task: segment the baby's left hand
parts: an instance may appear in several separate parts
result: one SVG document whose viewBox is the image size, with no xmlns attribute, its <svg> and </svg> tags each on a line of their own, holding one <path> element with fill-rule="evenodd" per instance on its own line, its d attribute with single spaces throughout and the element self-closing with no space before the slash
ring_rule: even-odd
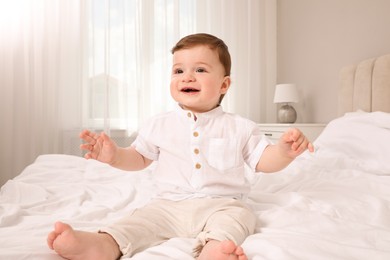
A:
<svg viewBox="0 0 390 260">
<path fill-rule="evenodd" d="M 314 152 L 314 146 L 299 129 L 295 128 L 290 128 L 282 135 L 279 141 L 279 145 L 286 151 L 288 156 L 294 158 L 298 156 L 304 152 L 307 148 L 310 152 Z"/>
</svg>

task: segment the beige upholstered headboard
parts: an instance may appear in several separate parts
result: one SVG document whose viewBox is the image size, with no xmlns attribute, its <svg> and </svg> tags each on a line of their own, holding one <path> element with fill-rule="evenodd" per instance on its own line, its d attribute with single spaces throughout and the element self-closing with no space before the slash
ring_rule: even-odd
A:
<svg viewBox="0 0 390 260">
<path fill-rule="evenodd" d="M 352 112 L 360 109 L 368 112 L 379 111 L 390 112 L 390 54 L 371 59 L 365 60 L 353 65 L 342 68 L 340 75 L 340 83 L 338 107 L 338 112 L 340 116 L 347 112 Z"/>
</svg>

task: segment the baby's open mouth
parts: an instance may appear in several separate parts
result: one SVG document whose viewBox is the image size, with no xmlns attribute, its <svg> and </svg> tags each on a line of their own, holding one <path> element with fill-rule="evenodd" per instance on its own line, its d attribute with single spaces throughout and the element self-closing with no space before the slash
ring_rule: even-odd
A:
<svg viewBox="0 0 390 260">
<path fill-rule="evenodd" d="M 186 87 L 181 90 L 183 92 L 190 93 L 195 92 L 199 92 L 200 90 L 194 88 L 188 87 Z"/>
</svg>

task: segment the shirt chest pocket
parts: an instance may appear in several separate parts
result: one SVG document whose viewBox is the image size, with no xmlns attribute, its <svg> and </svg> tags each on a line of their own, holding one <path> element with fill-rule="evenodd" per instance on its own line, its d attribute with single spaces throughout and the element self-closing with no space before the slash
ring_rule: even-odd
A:
<svg viewBox="0 0 390 260">
<path fill-rule="evenodd" d="M 223 138 L 213 138 L 209 140 L 208 149 L 208 158 L 207 158 L 209 165 L 217 169 L 222 171 L 230 169 L 236 167 L 238 162 L 238 146 L 237 141 L 229 139 Z"/>
</svg>

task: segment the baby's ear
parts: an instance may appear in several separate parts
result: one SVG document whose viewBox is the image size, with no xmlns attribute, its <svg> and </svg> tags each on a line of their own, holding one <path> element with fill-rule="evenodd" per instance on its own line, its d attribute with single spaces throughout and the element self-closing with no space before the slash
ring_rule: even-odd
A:
<svg viewBox="0 0 390 260">
<path fill-rule="evenodd" d="M 231 83 L 231 79 L 230 76 L 225 76 L 223 82 L 221 86 L 221 94 L 226 94 L 229 88 Z"/>
</svg>

